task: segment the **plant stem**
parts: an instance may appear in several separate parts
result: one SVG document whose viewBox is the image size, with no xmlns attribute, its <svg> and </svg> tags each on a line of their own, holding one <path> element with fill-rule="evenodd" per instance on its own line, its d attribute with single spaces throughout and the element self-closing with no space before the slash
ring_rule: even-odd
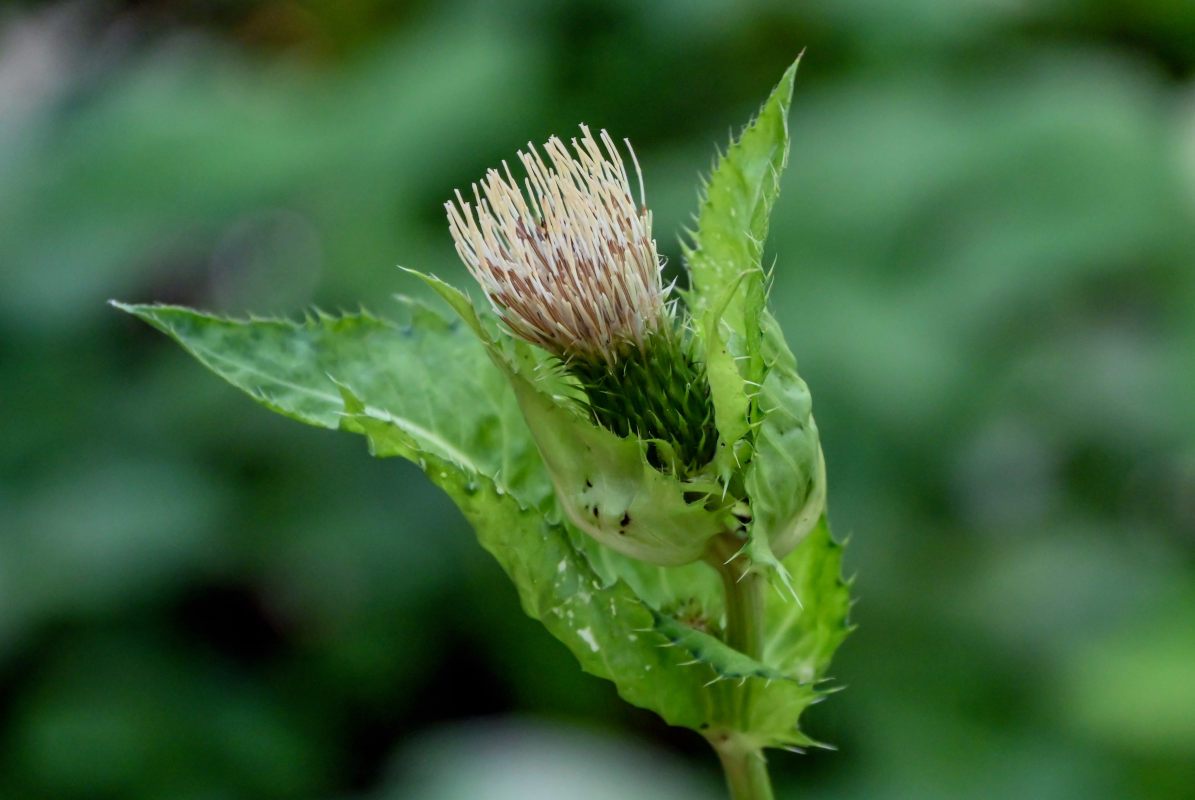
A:
<svg viewBox="0 0 1195 800">
<path fill-rule="evenodd" d="M 757 573 L 748 571 L 744 574 L 732 564 L 723 566 L 720 570 L 724 585 L 727 620 L 727 645 L 757 660 L 762 658 L 765 628 L 764 616 L 766 597 L 765 579 Z"/>
<path fill-rule="evenodd" d="M 715 745 L 725 774 L 730 792 L 731 800 L 774 800 L 773 794 L 764 756 L 758 748 L 738 746 L 736 740 L 728 739 L 721 746 Z"/>
<path fill-rule="evenodd" d="M 730 537 L 720 537 L 710 549 L 708 561 L 718 571 L 723 583 L 727 616 L 726 643 L 735 649 L 755 659 L 762 659 L 765 633 L 766 580 L 762 575 L 740 566 L 742 560 L 733 558 L 740 544 Z M 733 800 L 773 800 L 773 794 L 762 749 L 746 740 L 732 728 L 731 730 L 712 734 L 709 738 L 719 755 Z M 743 687 L 733 687 L 733 719 L 727 722 L 743 724 L 750 713 L 752 687 L 748 681 Z"/>
</svg>

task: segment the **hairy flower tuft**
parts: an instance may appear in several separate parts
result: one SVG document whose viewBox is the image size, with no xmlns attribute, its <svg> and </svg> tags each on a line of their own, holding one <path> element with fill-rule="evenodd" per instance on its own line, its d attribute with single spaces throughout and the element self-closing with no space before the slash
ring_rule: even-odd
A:
<svg viewBox="0 0 1195 800">
<path fill-rule="evenodd" d="M 450 228 L 459 255 L 482 286 L 496 311 L 516 334 L 567 361 L 576 357 L 616 362 L 630 344 L 642 349 L 649 337 L 670 322 L 656 245 L 651 235 L 651 214 L 643 203 L 641 174 L 628 141 L 627 146 L 639 177 L 639 204 L 635 204 L 623 160 L 607 131 L 600 131 L 600 144 L 583 124 L 581 139 L 572 139 L 572 151 L 556 136 L 544 144 L 548 164 L 532 145 L 517 154 L 527 173 L 522 189 L 504 161 L 502 173 L 492 168 L 481 182 L 473 185 L 474 203 L 467 202 L 458 190 L 455 202 L 446 203 Z"/>
<path fill-rule="evenodd" d="M 610 135 L 601 130 L 599 143 L 583 124 L 581 137 L 567 146 L 555 136 L 544 145 L 547 163 L 533 146 L 518 155 L 528 175 L 521 187 L 504 161 L 502 173 L 492 168 L 473 190 L 474 202 L 465 201 L 460 192 L 445 206 L 457 251 L 485 291 L 492 306 L 515 334 L 555 355 L 584 390 L 592 420 L 619 435 L 666 442 L 672 450 L 667 457 L 652 449 L 654 465 L 693 473 L 712 460 L 717 441 L 709 390 L 702 367 L 694 360 L 660 275 L 661 265 L 651 233 L 651 215 L 643 201 L 641 172 L 627 142 L 639 181 L 639 203 L 633 200 L 626 167 Z"/>
</svg>

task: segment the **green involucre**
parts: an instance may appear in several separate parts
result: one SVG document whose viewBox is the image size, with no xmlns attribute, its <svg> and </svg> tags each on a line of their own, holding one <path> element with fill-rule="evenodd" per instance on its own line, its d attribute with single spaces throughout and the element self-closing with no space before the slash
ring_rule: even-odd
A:
<svg viewBox="0 0 1195 800">
<path fill-rule="evenodd" d="M 671 459 L 653 447 L 649 455 L 654 466 L 662 470 L 673 468 L 684 476 L 695 475 L 713 459 L 718 439 L 708 382 L 689 345 L 668 319 L 661 330 L 650 334 L 642 347 L 628 343 L 613 363 L 597 358 L 573 358 L 564 365 L 565 370 L 577 379 L 586 395 L 586 404 L 595 422 L 620 436 L 664 442 L 671 449 Z"/>
</svg>

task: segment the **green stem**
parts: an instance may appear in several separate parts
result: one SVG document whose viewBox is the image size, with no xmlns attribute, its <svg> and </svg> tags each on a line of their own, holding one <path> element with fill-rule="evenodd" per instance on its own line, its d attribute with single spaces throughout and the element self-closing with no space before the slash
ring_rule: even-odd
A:
<svg viewBox="0 0 1195 800">
<path fill-rule="evenodd" d="M 774 800 L 773 794 L 764 756 L 758 748 L 738 746 L 736 740 L 728 738 L 721 745 L 714 744 L 720 758 L 730 792 L 731 800 Z"/>
<path fill-rule="evenodd" d="M 733 558 L 739 547 L 738 540 L 724 535 L 710 547 L 708 562 L 715 567 L 722 579 L 724 589 L 727 619 L 726 642 L 735 649 L 758 660 L 762 658 L 765 634 L 766 579 L 755 571 L 744 570 L 743 559 Z M 762 750 L 733 730 L 711 733 L 709 738 L 719 755 L 730 791 L 732 800 L 773 800 L 773 794 Z M 733 686 L 733 721 L 741 724 L 747 720 L 750 711 L 752 688 L 749 681 L 743 687 Z"/>
<path fill-rule="evenodd" d="M 757 660 L 762 659 L 765 628 L 764 616 L 766 597 L 765 579 L 756 572 L 743 573 L 732 564 L 720 568 L 724 588 L 727 618 L 726 642 L 733 648 Z"/>
</svg>

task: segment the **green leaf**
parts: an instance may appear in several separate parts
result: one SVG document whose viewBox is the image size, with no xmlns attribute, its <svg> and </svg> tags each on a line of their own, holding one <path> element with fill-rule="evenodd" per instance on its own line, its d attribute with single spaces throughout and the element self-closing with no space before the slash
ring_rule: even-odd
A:
<svg viewBox="0 0 1195 800">
<path fill-rule="evenodd" d="M 824 516 L 815 528 L 779 566 L 789 578 L 791 591 L 771 591 L 767 597 L 764 652 L 758 661 L 726 646 L 718 637 L 726 609 L 719 577 L 704 562 L 677 568 L 656 567 L 621 556 L 582 536 L 578 549 L 585 549 L 595 570 L 609 580 L 622 580 L 653 610 L 656 631 L 687 654 L 690 668 L 705 667 L 700 678 L 712 682 L 709 688 L 714 695 L 711 725 L 747 733 L 759 747 L 788 747 L 819 744 L 800 732 L 798 724 L 802 711 L 832 690 L 824 686 L 831 656 L 852 629 L 847 618 L 850 608 L 849 585 L 841 579 L 842 547 L 831 538 Z"/>
<path fill-rule="evenodd" d="M 694 308 L 706 308 L 721 296 L 726 287 L 738 284 L 738 289 L 722 315 L 732 331 L 741 336 L 748 335 L 752 304 L 765 283 L 761 263 L 763 246 L 767 236 L 771 211 L 779 192 L 779 178 L 787 162 L 789 143 L 787 120 L 798 61 L 791 65 L 771 94 L 758 115 L 718 161 L 705 187 L 695 231 L 685 253 L 693 284 L 689 294 Z"/>
<path fill-rule="evenodd" d="M 655 629 L 672 643 L 688 652 L 695 661 L 709 665 L 717 675 L 718 680 L 739 680 L 750 677 L 762 678 L 766 680 L 792 680 L 787 676 L 732 648 L 711 634 L 697 629 L 665 615 L 657 614 L 655 618 Z"/>
<path fill-rule="evenodd" d="M 551 521 L 539 510 L 528 508 L 487 477 L 470 474 L 451 461 L 420 451 L 404 428 L 368 413 L 364 404 L 346 387 L 343 429 L 367 435 L 372 453 L 378 456 L 400 456 L 417 461 L 431 479 L 452 497 L 476 531 L 480 543 L 495 557 L 516 585 L 524 611 L 543 624 L 572 651 L 586 672 L 614 681 L 621 695 L 631 703 L 654 710 L 670 723 L 695 728 L 707 722 L 710 701 L 698 674 L 686 679 L 686 653 L 678 648 L 660 647 L 661 638 L 653 632 L 655 616 L 622 581 L 606 581 L 592 570 L 585 556 L 573 547 L 566 526 Z"/>
<path fill-rule="evenodd" d="M 621 580 L 627 583 L 639 598 L 655 611 L 668 616 L 683 619 L 699 627 L 716 628 L 721 625 L 725 615 L 725 605 L 721 579 L 708 563 L 701 561 L 681 566 L 663 567 L 637 560 L 601 545 L 595 538 L 579 534 L 574 540 L 574 546 L 586 554 L 594 570 L 608 580 Z"/>
<path fill-rule="evenodd" d="M 842 546 L 832 538 L 824 515 L 813 529 L 783 561 L 801 603 L 774 594 L 767 606 L 767 633 L 762 661 L 803 683 L 823 682 L 832 655 L 853 628 L 849 623 L 850 599 L 850 584 L 842 579 Z"/>
<path fill-rule="evenodd" d="M 779 192 L 779 177 L 787 162 L 789 143 L 787 119 L 799 58 L 786 72 L 759 113 L 717 163 L 703 191 L 696 227 L 683 251 L 691 276 L 691 288 L 685 295 L 701 342 L 715 408 L 715 417 L 724 445 L 719 455 L 722 471 L 738 460 L 733 446 L 750 431 L 749 400 L 766 369 L 760 351 L 759 315 L 766 301 L 766 276 L 762 266 L 763 245 L 767 237 L 770 214 Z"/>
<path fill-rule="evenodd" d="M 312 425 L 338 430 L 345 409 L 339 386 L 348 386 L 364 401 L 368 414 L 401 427 L 420 450 L 451 462 L 469 473 L 491 476 L 528 506 L 539 506 L 549 498 L 552 490 L 516 401 L 501 372 L 492 365 L 485 350 L 458 320 L 449 321 L 416 301 L 401 299 L 414 324 L 402 326 L 365 313 L 334 317 L 320 313 L 301 322 L 266 319 L 237 321 L 176 306 L 113 304 L 167 333 L 203 364 L 271 410 Z"/>
<path fill-rule="evenodd" d="M 708 633 L 696 630 L 666 616 L 656 615 L 656 630 L 690 658 L 681 664 L 702 669 L 710 676 L 705 686 L 711 694 L 711 708 L 707 723 L 706 736 L 716 737 L 723 732 L 732 731 L 747 736 L 756 747 L 791 747 L 818 744 L 799 730 L 799 719 L 804 710 L 827 693 L 810 681 L 802 681 L 734 649 Z"/>
<path fill-rule="evenodd" d="M 736 363 L 738 349 L 731 349 L 729 328 L 724 330 L 721 320 L 727 307 L 738 292 L 740 284 L 749 277 L 745 272 L 740 279 L 725 287 L 717 301 L 700 312 L 702 316 L 696 324 L 697 337 L 702 346 L 706 377 L 710 387 L 716 427 L 719 434 L 718 450 L 715 455 L 715 469 L 724 481 L 750 457 L 750 448 L 745 438 L 750 430 L 752 408 L 750 387 Z"/>
<path fill-rule="evenodd" d="M 774 318 L 765 310 L 761 315 L 764 334 L 763 352 L 769 368 L 759 393 L 759 412 L 762 417 L 755 436 L 753 457 L 746 470 L 744 484 L 751 501 L 752 517 L 749 532 L 753 548 L 761 550 L 765 547 L 782 560 L 816 524 L 824 510 L 826 494 L 825 467 L 808 388 L 797 372 L 797 362 L 785 343 L 783 334 Z"/>
</svg>

